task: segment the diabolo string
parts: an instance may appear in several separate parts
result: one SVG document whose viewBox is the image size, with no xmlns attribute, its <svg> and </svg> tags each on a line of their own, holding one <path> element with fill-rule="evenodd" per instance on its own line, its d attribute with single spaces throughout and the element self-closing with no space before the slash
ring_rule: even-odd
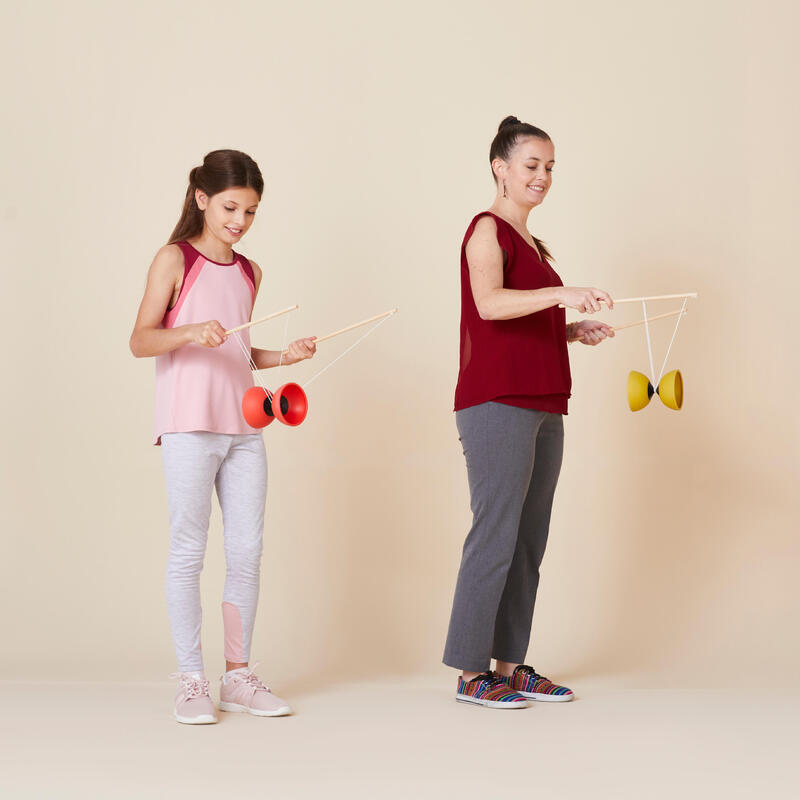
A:
<svg viewBox="0 0 800 800">
<path fill-rule="evenodd" d="M 391 315 L 387 315 L 366 332 L 329 364 L 312 377 L 302 385 L 303 390 L 307 387 L 314 381 L 366 338 L 391 317 Z"/>
<path fill-rule="evenodd" d="M 646 303 L 644 299 L 642 299 L 642 303 L 647 345 L 650 365 L 650 371 L 651 381 L 655 376 L 654 366 L 649 327 L 649 322 L 647 312 Z M 654 388 L 658 385 L 656 381 Z"/>
<path fill-rule="evenodd" d="M 267 397 L 271 400 L 272 398 L 272 394 L 266 387 L 262 380 L 258 369 L 252 357 L 252 353 L 246 346 L 242 340 L 238 331 L 233 333 L 233 334 L 252 370 L 255 378 L 259 385 L 264 391 Z"/>
<path fill-rule="evenodd" d="M 658 380 L 655 385 L 656 387 L 660 382 L 665 369 L 672 345 L 675 339 L 680 322 L 685 310 L 688 298 L 684 298 L 680 312 L 678 315 L 674 330 L 658 377 Z"/>
</svg>

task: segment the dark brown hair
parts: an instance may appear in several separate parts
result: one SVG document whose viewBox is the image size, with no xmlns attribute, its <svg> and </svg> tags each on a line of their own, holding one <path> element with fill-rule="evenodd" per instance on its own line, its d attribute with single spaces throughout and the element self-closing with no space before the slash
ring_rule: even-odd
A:
<svg viewBox="0 0 800 800">
<path fill-rule="evenodd" d="M 198 236 L 202 233 L 204 224 L 203 212 L 198 207 L 195 198 L 195 190 L 199 189 L 209 197 L 233 187 L 253 188 L 260 198 L 263 191 L 263 179 L 258 166 L 252 158 L 243 152 L 225 149 L 213 151 L 206 155 L 202 165 L 191 170 L 189 176 L 189 182 L 181 215 L 179 220 L 169 239 L 168 244 Z"/>
<path fill-rule="evenodd" d="M 489 153 L 490 167 L 494 159 L 499 158 L 508 162 L 513 151 L 520 139 L 531 137 L 548 141 L 552 141 L 547 133 L 538 127 L 522 122 L 514 116 L 509 116 L 501 121 L 498 131 L 491 144 Z M 549 261 L 553 260 L 549 250 L 543 242 L 531 234 L 542 257 Z M 492 176 L 496 184 L 497 177 L 492 168 Z"/>
</svg>

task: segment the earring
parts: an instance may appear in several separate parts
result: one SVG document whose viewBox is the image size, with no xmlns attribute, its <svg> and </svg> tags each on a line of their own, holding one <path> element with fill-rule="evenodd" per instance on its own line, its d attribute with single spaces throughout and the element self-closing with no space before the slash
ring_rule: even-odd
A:
<svg viewBox="0 0 800 800">
<path fill-rule="evenodd" d="M 507 198 L 506 185 L 504 180 L 503 183 L 503 198 Z"/>
</svg>

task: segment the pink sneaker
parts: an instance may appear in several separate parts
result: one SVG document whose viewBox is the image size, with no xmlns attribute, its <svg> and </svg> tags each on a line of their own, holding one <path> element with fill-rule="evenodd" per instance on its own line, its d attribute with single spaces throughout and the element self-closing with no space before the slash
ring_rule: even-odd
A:
<svg viewBox="0 0 800 800">
<path fill-rule="evenodd" d="M 175 699 L 174 716 L 178 722 L 188 724 L 212 724 L 217 722 L 214 705 L 209 695 L 209 682 L 198 673 L 174 673 L 169 677 L 178 679 L 178 687 Z"/>
<path fill-rule="evenodd" d="M 286 701 L 272 694 L 269 688 L 263 684 L 249 667 L 245 667 L 225 673 L 221 676 L 220 699 L 219 707 L 221 711 L 238 712 L 245 712 L 259 716 L 281 716 L 291 714 L 291 709 Z"/>
</svg>

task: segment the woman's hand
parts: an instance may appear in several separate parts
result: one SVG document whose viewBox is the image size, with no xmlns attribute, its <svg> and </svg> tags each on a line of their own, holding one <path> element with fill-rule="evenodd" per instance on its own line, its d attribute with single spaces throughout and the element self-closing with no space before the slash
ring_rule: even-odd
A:
<svg viewBox="0 0 800 800">
<path fill-rule="evenodd" d="M 206 347 L 212 348 L 217 347 L 224 343 L 228 338 L 222 325 L 216 320 L 212 320 L 201 323 L 190 324 L 186 326 L 187 332 L 190 338 L 190 342 Z"/>
<path fill-rule="evenodd" d="M 594 313 L 601 310 L 601 302 L 606 303 L 609 309 L 613 309 L 613 300 L 609 294 L 603 290 L 595 288 L 563 287 L 560 293 L 560 302 L 566 307 L 573 308 L 582 313 Z"/>
<path fill-rule="evenodd" d="M 594 346 L 598 344 L 607 338 L 616 336 L 613 328 L 606 324 L 599 321 L 583 320 L 572 325 L 571 337 L 573 341 L 579 341 L 584 344 Z"/>
<path fill-rule="evenodd" d="M 285 352 L 282 361 L 283 364 L 294 364 L 306 359 L 312 358 L 316 351 L 316 345 L 314 337 L 309 337 L 296 340 L 291 343 Z"/>
</svg>

